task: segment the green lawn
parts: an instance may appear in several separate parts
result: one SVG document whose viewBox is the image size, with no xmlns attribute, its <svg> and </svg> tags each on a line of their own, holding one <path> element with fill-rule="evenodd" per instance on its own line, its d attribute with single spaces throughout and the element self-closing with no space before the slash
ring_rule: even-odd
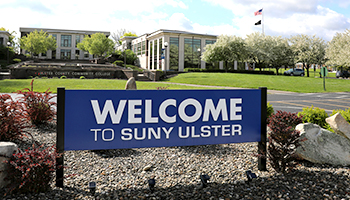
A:
<svg viewBox="0 0 350 200">
<path fill-rule="evenodd" d="M 323 78 L 305 77 L 288 76 L 278 75 L 280 76 L 272 75 L 257 75 L 247 74 L 225 73 L 184 73 L 172 78 L 165 80 L 171 82 L 194 84 L 204 85 L 225 86 L 231 87 L 252 88 L 266 87 L 272 90 L 277 90 L 297 92 L 304 93 L 314 93 L 325 92 L 323 89 Z M 330 79 L 326 79 L 326 92 L 350 92 L 350 80 L 344 79 L 332 79 L 328 78 Z"/>
<path fill-rule="evenodd" d="M 161 82 L 137 82 L 137 89 L 155 89 L 158 87 L 168 87 L 168 89 L 206 89 L 208 88 L 200 87 L 184 86 L 167 83 L 168 82 L 203 85 L 232 87 L 249 88 L 253 88 L 266 87 L 271 90 L 276 90 L 297 92 L 306 93 L 335 92 L 350 92 L 350 80 L 346 79 L 326 79 L 326 91 L 323 90 L 323 78 L 306 77 L 266 75 L 236 74 L 238 73 L 185 73 Z M 56 93 L 57 87 L 64 87 L 67 89 L 125 89 L 126 80 L 108 79 L 35 79 L 34 84 L 34 91 L 42 92 L 50 88 L 53 93 Z M 0 93 L 11 93 L 26 88 L 30 88 L 31 79 L 23 79 L 15 80 L 7 79 L 5 80 L 0 80 Z"/>
</svg>

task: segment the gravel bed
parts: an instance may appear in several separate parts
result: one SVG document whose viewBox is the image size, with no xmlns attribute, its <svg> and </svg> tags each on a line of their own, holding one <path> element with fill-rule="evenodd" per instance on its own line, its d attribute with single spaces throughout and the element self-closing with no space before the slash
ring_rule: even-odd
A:
<svg viewBox="0 0 350 200">
<path fill-rule="evenodd" d="M 326 165 L 319 165 L 303 161 L 299 163 L 295 171 L 284 175 L 276 172 L 268 165 L 268 172 L 258 171 L 257 166 L 257 159 L 254 155 L 257 151 L 257 143 L 244 143 L 240 144 L 231 144 L 196 146 L 180 147 L 154 148 L 90 151 L 69 151 L 65 152 L 64 162 L 66 167 L 65 173 L 64 188 L 57 188 L 53 182 L 50 192 L 36 194 L 22 194 L 3 197 L 4 191 L 0 192 L 2 199 L 122 199 L 216 199 L 223 200 L 236 199 L 350 199 L 350 190 L 349 183 L 350 171 L 348 167 L 337 167 Z M 56 143 L 56 128 L 54 124 L 29 129 L 35 140 L 48 146 Z M 199 174 L 208 174 L 210 178 L 208 186 L 201 188 Z M 252 170 L 259 177 L 251 182 L 247 182 L 245 170 Z M 90 193 L 87 186 L 90 181 L 95 181 L 97 185 L 95 194 Z M 148 187 L 148 180 L 154 177 L 156 181 L 155 189 L 151 192 Z M 31 140 L 26 138 L 25 142 L 17 143 L 22 150 L 31 145 Z"/>
</svg>

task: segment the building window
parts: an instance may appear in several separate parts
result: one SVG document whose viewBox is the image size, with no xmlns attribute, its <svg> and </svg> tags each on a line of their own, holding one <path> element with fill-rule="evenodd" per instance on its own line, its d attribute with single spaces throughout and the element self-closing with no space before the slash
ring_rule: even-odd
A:
<svg viewBox="0 0 350 200">
<path fill-rule="evenodd" d="M 71 37 L 72 39 L 71 35 L 61 35 L 61 47 L 71 47 Z"/>
<path fill-rule="evenodd" d="M 42 58 L 43 57 L 46 57 L 48 55 L 45 53 L 41 53 Z"/>
<path fill-rule="evenodd" d="M 85 51 L 84 54 L 84 58 L 89 58 L 89 53 Z"/>
<path fill-rule="evenodd" d="M 55 39 L 57 42 L 57 35 L 56 34 L 52 34 L 52 35 Z"/>
<path fill-rule="evenodd" d="M 162 39 L 163 38 L 159 39 L 159 50 L 158 48 L 159 54 L 157 55 L 159 55 L 158 59 L 161 64 L 161 57 L 163 52 L 162 51 L 163 44 Z"/>
<path fill-rule="evenodd" d="M 76 35 L 76 40 L 75 47 L 77 47 L 77 44 L 80 43 L 80 35 Z"/>
<path fill-rule="evenodd" d="M 71 50 L 63 49 L 61 49 L 61 59 L 70 59 L 71 57 Z"/>
<path fill-rule="evenodd" d="M 146 48 L 145 41 L 142 41 L 142 55 L 144 55 L 146 51 Z"/>
<path fill-rule="evenodd" d="M 79 59 L 80 51 L 81 50 L 75 50 L 75 58 L 78 59 Z"/>
<path fill-rule="evenodd" d="M 213 44 L 217 41 L 215 40 L 206 40 L 206 45 L 211 44 Z"/>
<path fill-rule="evenodd" d="M 52 59 L 56 59 L 56 50 L 53 50 L 52 53 Z"/>
<path fill-rule="evenodd" d="M 200 39 L 186 38 L 185 37 L 184 44 L 184 67 L 187 68 L 197 68 L 199 67 L 200 57 L 200 52 L 196 51 L 201 47 L 201 41 Z"/>
<path fill-rule="evenodd" d="M 3 45 L 4 43 L 4 38 L 2 37 L 0 37 L 0 45 Z"/>
<path fill-rule="evenodd" d="M 178 71 L 179 63 L 179 38 L 170 37 L 170 42 L 169 40 L 170 46 L 167 48 L 171 48 L 168 50 L 169 54 L 169 70 L 174 71 Z"/>
<path fill-rule="evenodd" d="M 141 42 L 139 43 L 137 43 L 137 55 L 141 55 Z"/>
</svg>

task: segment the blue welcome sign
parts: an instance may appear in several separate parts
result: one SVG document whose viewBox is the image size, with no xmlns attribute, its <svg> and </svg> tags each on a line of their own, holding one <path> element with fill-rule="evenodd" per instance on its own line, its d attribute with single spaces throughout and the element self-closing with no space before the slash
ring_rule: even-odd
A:
<svg viewBox="0 0 350 200">
<path fill-rule="evenodd" d="M 154 147 L 200 145 L 248 142 L 256 142 L 260 141 L 261 132 L 260 128 L 261 118 L 260 112 L 261 108 L 261 90 L 107 90 L 66 90 L 65 97 L 65 125 L 64 150 L 87 150 Z"/>
<path fill-rule="evenodd" d="M 66 90 L 60 87 L 58 91 L 57 136 L 57 147 L 60 152 L 72 150 L 93 150 L 112 149 L 158 147 L 203 145 L 250 142 L 259 142 L 259 154 L 266 154 L 266 88 L 241 90 Z M 57 171 L 58 177 L 63 176 L 63 168 Z M 59 158 L 56 162 L 63 163 L 63 159 Z M 60 186 L 63 182 L 56 185 Z"/>
</svg>

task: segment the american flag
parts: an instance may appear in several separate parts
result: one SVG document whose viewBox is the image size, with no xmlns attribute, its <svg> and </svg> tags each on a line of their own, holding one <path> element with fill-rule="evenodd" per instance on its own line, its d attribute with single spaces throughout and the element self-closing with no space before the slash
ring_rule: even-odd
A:
<svg viewBox="0 0 350 200">
<path fill-rule="evenodd" d="M 261 9 L 255 12 L 254 13 L 255 16 L 259 15 L 263 15 L 262 14 L 263 9 Z"/>
</svg>

